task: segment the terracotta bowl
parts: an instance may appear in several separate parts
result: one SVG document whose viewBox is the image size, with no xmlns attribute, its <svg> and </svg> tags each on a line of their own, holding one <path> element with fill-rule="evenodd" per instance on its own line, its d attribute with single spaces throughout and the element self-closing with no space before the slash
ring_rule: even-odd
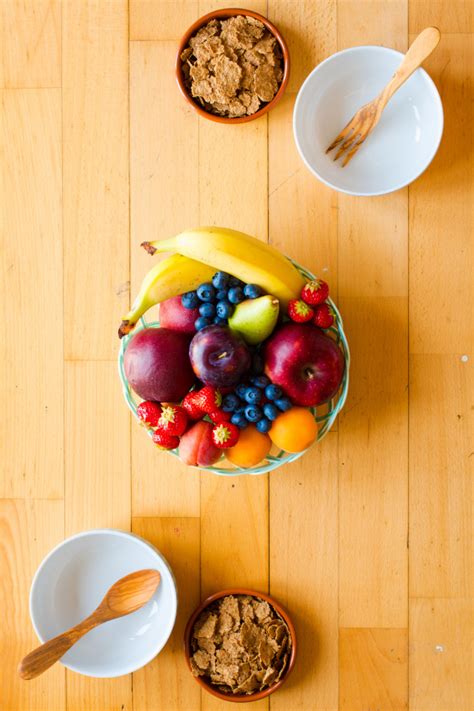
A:
<svg viewBox="0 0 474 711">
<path fill-rule="evenodd" d="M 281 99 L 288 83 L 290 67 L 290 60 L 287 44 L 277 28 L 266 18 L 256 12 L 244 9 L 231 8 L 213 11 L 199 18 L 186 32 L 181 39 L 177 53 L 175 70 L 179 88 L 185 99 L 199 115 L 218 123 L 231 124 L 245 123 L 258 118 L 273 108 Z M 203 26 L 213 19 L 225 19 L 238 15 L 249 16 L 262 22 L 276 39 L 280 47 L 283 58 L 283 77 L 278 90 L 273 99 L 252 115 L 232 118 L 215 115 L 202 108 L 190 95 L 185 85 L 182 70 L 181 54 L 188 44 L 191 37 Z"/>
<path fill-rule="evenodd" d="M 281 679 L 275 684 L 266 689 L 253 694 L 235 695 L 222 693 L 213 685 L 209 683 L 202 677 L 193 677 L 200 686 L 215 697 L 225 701 L 240 703 L 256 701 L 268 696 L 278 690 L 288 677 L 294 667 L 297 647 L 295 628 L 287 612 L 275 599 L 264 593 L 247 589 L 234 588 L 221 591 L 210 596 L 201 603 L 192 614 L 187 623 L 184 635 L 184 649 L 187 664 L 192 674 L 190 659 L 192 653 L 191 644 L 192 632 L 196 621 L 202 611 L 215 601 L 228 595 L 245 595 L 259 598 L 268 602 L 287 624 L 292 642 L 292 650 L 287 667 Z"/>
</svg>

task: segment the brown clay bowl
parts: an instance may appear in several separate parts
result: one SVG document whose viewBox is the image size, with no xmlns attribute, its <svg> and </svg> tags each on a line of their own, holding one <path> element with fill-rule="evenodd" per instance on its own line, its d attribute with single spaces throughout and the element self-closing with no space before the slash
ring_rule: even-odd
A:
<svg viewBox="0 0 474 711">
<path fill-rule="evenodd" d="M 215 601 L 228 595 L 245 595 L 259 598 L 265 600 L 282 618 L 288 626 L 292 642 L 292 650 L 287 667 L 281 679 L 275 684 L 266 689 L 253 694 L 239 695 L 226 694 L 219 691 L 215 686 L 208 682 L 202 677 L 193 677 L 201 687 L 214 696 L 224 701 L 240 703 L 257 701 L 268 696 L 278 690 L 289 676 L 295 664 L 297 646 L 295 628 L 287 611 L 272 597 L 264 593 L 243 588 L 228 589 L 215 593 L 204 600 L 194 611 L 187 622 L 184 635 L 184 649 L 187 664 L 192 674 L 190 659 L 192 653 L 191 644 L 192 632 L 196 621 L 202 611 Z"/>
<path fill-rule="evenodd" d="M 176 58 L 175 72 L 179 89 L 186 100 L 199 115 L 218 123 L 231 124 L 245 123 L 258 118 L 272 109 L 281 99 L 288 83 L 290 68 L 290 59 L 287 44 L 277 28 L 269 20 L 258 13 L 250 10 L 234 8 L 214 10 L 203 16 L 193 23 L 183 36 L 180 42 Z M 283 58 L 283 77 L 278 90 L 273 99 L 252 115 L 232 118 L 215 115 L 202 108 L 189 94 L 185 85 L 181 66 L 182 64 L 180 57 L 182 52 L 188 44 L 191 37 L 203 26 L 213 19 L 225 19 L 238 15 L 249 16 L 262 22 L 276 39 L 280 47 Z"/>
</svg>

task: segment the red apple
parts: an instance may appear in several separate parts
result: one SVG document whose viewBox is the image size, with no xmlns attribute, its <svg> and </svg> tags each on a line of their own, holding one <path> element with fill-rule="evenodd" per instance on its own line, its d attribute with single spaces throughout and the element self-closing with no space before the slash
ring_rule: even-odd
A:
<svg viewBox="0 0 474 711">
<path fill-rule="evenodd" d="M 196 331 L 194 324 L 199 317 L 199 308 L 188 309 L 183 306 L 181 302 L 181 295 L 165 300 L 160 304 L 159 313 L 160 325 L 165 328 L 186 333 L 193 335 Z"/>
<path fill-rule="evenodd" d="M 195 424 L 182 435 L 179 445 L 179 457 L 185 463 L 192 466 L 199 466 L 203 467 L 212 465 L 220 458 L 222 451 L 215 446 L 212 437 L 212 433 L 213 425 L 207 421 L 201 420 Z"/>
<path fill-rule="evenodd" d="M 343 355 L 337 344 L 317 327 L 310 324 L 286 323 L 274 333 L 265 345 L 265 372 L 272 382 L 280 386 L 295 404 L 303 406 L 317 406 L 331 399 L 338 392 L 344 372 L 345 363 Z"/>
<path fill-rule="evenodd" d="M 190 337 L 186 334 L 164 328 L 148 328 L 140 331 L 132 336 L 125 352 L 124 361 L 125 374 L 133 390 L 143 399 L 160 402 L 179 402 L 187 393 L 193 384 L 195 379 L 189 359 L 189 347 Z"/>
</svg>

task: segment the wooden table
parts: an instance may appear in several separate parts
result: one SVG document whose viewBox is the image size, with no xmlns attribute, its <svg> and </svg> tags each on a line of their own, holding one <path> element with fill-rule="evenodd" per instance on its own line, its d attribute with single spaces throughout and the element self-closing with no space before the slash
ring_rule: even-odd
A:
<svg viewBox="0 0 474 711">
<path fill-rule="evenodd" d="M 184 665 L 181 641 L 185 619 L 204 594 L 235 584 L 271 591 L 295 616 L 300 642 L 298 663 L 286 688 L 253 708 L 276 711 L 467 711 L 471 708 L 469 639 L 471 578 L 468 439 L 470 351 L 470 251 L 472 247 L 472 87 L 471 83 L 473 1 L 246 0 L 245 5 L 268 15 L 280 27 L 290 46 L 293 71 L 284 101 L 269 116 L 243 126 L 227 127 L 198 119 L 178 94 L 172 71 L 178 37 L 196 17 L 224 2 L 140 0 L 2 0 L 4 189 L 2 387 L 3 465 L 0 477 L 0 708 L 4 711 L 216 711 L 224 707 L 200 691 Z M 138 247 L 142 239 L 171 236 L 187 226 L 212 223 L 236 227 L 272 243 L 329 281 L 346 323 L 353 359 L 349 400 L 333 431 L 302 460 L 269 476 L 222 478 L 188 469 L 152 447 L 123 404 L 117 373 L 117 326 L 151 261 Z M 432 166 L 408 189 L 371 200 L 334 193 L 309 175 L 296 152 L 290 123 L 295 95 L 308 72 L 333 51 L 372 42 L 405 50 L 413 37 L 429 23 L 441 28 L 442 43 L 426 65 L 441 93 L 445 110 L 445 136 Z M 95 527 L 130 529 L 154 542 L 170 560 L 179 581 L 180 607 L 175 631 L 163 654 L 134 675 L 112 680 L 87 679 L 58 666 L 34 682 L 18 681 L 16 663 L 35 643 L 28 612 L 28 591 L 34 571 L 44 555 L 67 535 Z"/>
</svg>

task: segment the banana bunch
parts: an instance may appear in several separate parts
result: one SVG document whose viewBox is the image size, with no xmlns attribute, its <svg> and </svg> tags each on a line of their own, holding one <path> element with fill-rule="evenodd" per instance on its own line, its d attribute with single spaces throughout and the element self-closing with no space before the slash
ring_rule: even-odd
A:
<svg viewBox="0 0 474 711">
<path fill-rule="evenodd" d="M 135 326 L 140 317 L 153 306 L 169 298 L 197 288 L 202 283 L 210 280 L 216 270 L 201 262 L 195 261 L 179 254 L 173 254 L 155 265 L 146 275 L 143 280 L 138 294 L 129 313 L 123 319 L 118 332 L 120 338 L 129 333 Z"/>
<path fill-rule="evenodd" d="M 216 271 L 223 271 L 232 275 L 247 283 L 257 284 L 268 293 L 279 299 L 284 308 L 290 299 L 298 297 L 304 284 L 304 279 L 290 261 L 275 248 L 249 235 L 228 228 L 214 227 L 202 227 L 183 232 L 171 239 L 153 242 L 145 242 L 141 244 L 151 255 L 160 252 L 172 252 L 172 255 L 155 265 L 145 276 L 138 294 L 129 313 L 124 318 L 119 329 L 119 337 L 124 336 L 132 330 L 141 316 L 154 305 L 179 294 L 196 289 L 202 283 L 210 280 Z"/>
<path fill-rule="evenodd" d="M 214 270 L 224 271 L 240 279 L 244 282 L 257 284 L 268 293 L 278 298 L 285 308 L 290 299 L 298 297 L 304 284 L 304 279 L 290 261 L 275 248 L 249 235 L 228 228 L 216 227 L 201 227 L 183 232 L 172 239 L 142 243 L 143 247 L 152 254 L 159 252 L 175 252 L 211 266 Z"/>
</svg>

